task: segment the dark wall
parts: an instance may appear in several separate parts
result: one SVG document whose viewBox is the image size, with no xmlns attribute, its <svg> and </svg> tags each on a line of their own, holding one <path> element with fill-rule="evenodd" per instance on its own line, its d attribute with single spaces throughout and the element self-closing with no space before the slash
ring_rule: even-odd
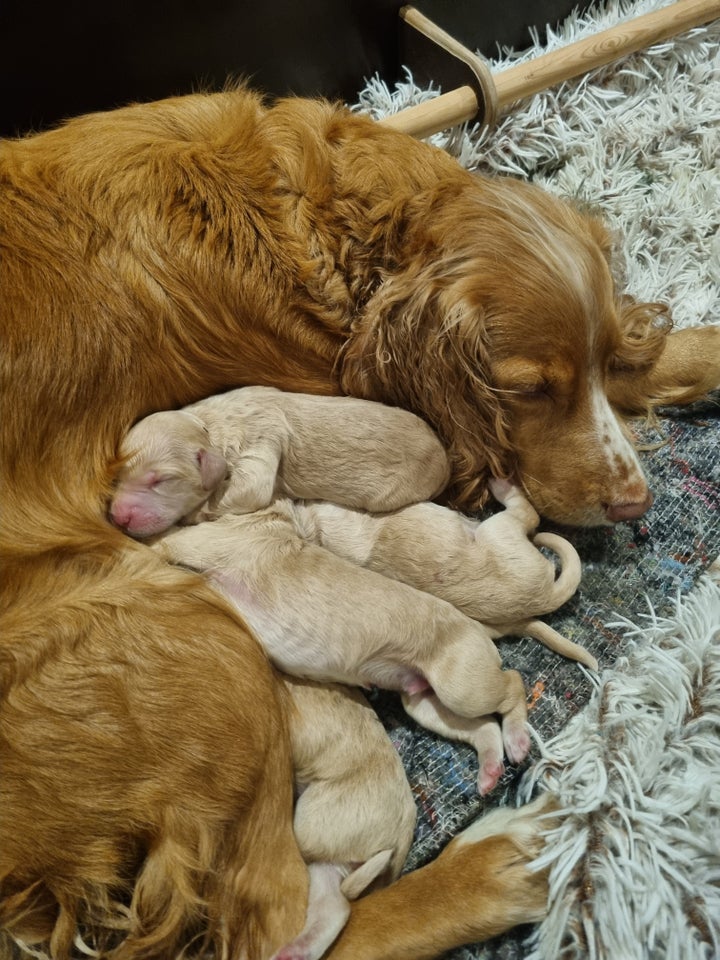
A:
<svg viewBox="0 0 720 960">
<path fill-rule="evenodd" d="M 59 0 L 40 9 L 26 0 L 4 0 L 0 4 L 0 78 L 2 85 L 0 132 L 4 135 L 52 124 L 64 116 L 201 89 L 221 87 L 228 77 L 246 76 L 271 93 L 325 94 L 332 97 L 348 95 L 362 86 L 363 77 L 377 70 L 394 71 L 397 0 L 283 0 L 265 3 L 224 0 Z"/>
<path fill-rule="evenodd" d="M 390 83 L 399 76 L 397 0 L 277 0 L 263 4 L 244 0 L 105 0 L 1 0 L 0 11 L 0 135 L 9 136 L 46 127 L 69 115 L 201 89 L 219 89 L 228 77 L 246 76 L 271 95 L 291 93 L 353 99 L 366 78 L 377 72 Z M 558 20 L 573 7 L 571 0 L 451 0 L 419 0 L 417 6 L 469 45 L 493 52 L 496 40 L 521 45 L 528 43 L 527 24 Z"/>
</svg>

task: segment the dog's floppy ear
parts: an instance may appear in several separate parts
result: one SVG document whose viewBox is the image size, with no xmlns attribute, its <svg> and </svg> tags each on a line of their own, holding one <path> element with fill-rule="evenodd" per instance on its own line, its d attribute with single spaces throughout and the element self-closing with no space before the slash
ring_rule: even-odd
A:
<svg viewBox="0 0 720 960">
<path fill-rule="evenodd" d="M 672 327 L 672 320 L 665 304 L 640 302 L 627 295 L 622 297 L 618 309 L 618 317 L 622 340 L 616 352 L 613 365 L 615 370 L 642 370 L 652 367 L 658 360 L 665 346 L 665 339 Z"/>
<path fill-rule="evenodd" d="M 204 490 L 209 491 L 214 490 L 227 474 L 228 466 L 226 460 L 219 452 L 212 448 L 202 448 L 197 451 L 196 457 L 200 471 L 201 483 Z"/>
<path fill-rule="evenodd" d="M 658 359 L 663 350 L 665 337 L 673 325 L 667 307 L 659 303 L 643 303 L 625 294 L 619 301 L 617 310 L 621 339 L 613 364 L 613 370 L 639 370 L 651 367 Z M 596 215 L 585 212 L 585 221 L 589 232 L 608 263 L 617 288 L 622 289 L 625 285 L 624 277 L 617 276 L 619 268 L 613 253 L 614 239 L 605 222 Z"/>
<path fill-rule="evenodd" d="M 467 294 L 468 263 L 463 257 L 455 264 L 448 258 L 418 256 L 403 273 L 387 275 L 372 294 L 341 355 L 341 382 L 344 392 L 406 408 L 424 418 L 437 432 L 453 460 L 454 484 L 448 494 L 453 502 L 466 507 L 479 507 L 486 501 L 486 481 L 490 475 L 505 476 L 512 472 L 514 460 L 503 412 L 492 383 L 482 307 L 473 305 Z"/>
</svg>

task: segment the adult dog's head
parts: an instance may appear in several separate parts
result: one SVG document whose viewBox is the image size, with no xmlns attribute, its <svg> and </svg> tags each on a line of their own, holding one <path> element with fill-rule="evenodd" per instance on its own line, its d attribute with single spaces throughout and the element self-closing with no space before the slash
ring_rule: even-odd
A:
<svg viewBox="0 0 720 960">
<path fill-rule="evenodd" d="M 609 267 L 609 240 L 601 222 L 531 186 L 513 181 L 473 179 L 472 184 L 445 184 L 408 202 L 397 224 L 393 251 L 344 355 L 343 386 L 349 390 L 407 406 L 428 418 L 450 448 L 455 463 L 453 496 L 459 505 L 479 506 L 489 474 L 516 476 L 539 511 L 551 519 L 581 525 L 599 525 L 641 517 L 653 500 L 626 428 L 608 402 L 607 385 L 615 370 L 648 368 L 662 350 L 667 324 L 656 320 L 664 314 L 659 305 L 630 305 L 617 296 Z"/>
</svg>

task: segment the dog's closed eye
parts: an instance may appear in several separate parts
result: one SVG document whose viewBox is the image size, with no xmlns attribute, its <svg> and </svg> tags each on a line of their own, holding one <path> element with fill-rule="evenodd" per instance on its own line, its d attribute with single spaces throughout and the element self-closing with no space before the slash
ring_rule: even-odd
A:
<svg viewBox="0 0 720 960">
<path fill-rule="evenodd" d="M 496 373 L 497 383 L 503 394 L 515 400 L 535 402 L 554 398 L 571 389 L 571 376 L 563 369 L 556 370 L 547 364 L 529 360 L 514 358 L 498 363 Z"/>
<path fill-rule="evenodd" d="M 546 380 L 542 380 L 535 383 L 519 384 L 507 391 L 513 394 L 518 398 L 522 400 L 541 400 L 551 398 L 553 394 L 553 385 Z"/>
</svg>

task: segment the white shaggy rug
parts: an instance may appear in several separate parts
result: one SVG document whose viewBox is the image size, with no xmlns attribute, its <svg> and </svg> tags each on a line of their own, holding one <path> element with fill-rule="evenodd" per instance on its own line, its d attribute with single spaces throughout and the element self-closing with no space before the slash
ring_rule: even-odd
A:
<svg viewBox="0 0 720 960">
<path fill-rule="evenodd" d="M 542 758 L 526 777 L 521 792 L 528 797 L 536 783 L 559 797 L 564 813 L 561 825 L 549 836 L 547 850 L 536 866 L 550 866 L 551 914 L 539 928 L 525 960 L 578 960 L 583 957 L 628 960 L 662 957 L 671 960 L 709 960 L 720 956 L 720 565 L 716 564 L 687 598 L 679 601 L 673 615 L 659 619 L 650 612 L 641 622 L 625 625 L 631 641 L 629 653 L 601 675 L 590 705 L 542 750 Z"/>
<path fill-rule="evenodd" d="M 518 791 L 526 795 L 532 787 L 558 791 L 566 812 L 561 825 L 552 835 L 542 863 L 551 868 L 552 904 L 550 915 L 527 942 L 527 929 L 452 954 L 453 960 L 706 960 L 720 956 L 720 585 L 705 570 L 720 551 L 720 429 L 715 404 L 660 427 L 670 439 L 664 450 L 646 457 L 659 499 L 646 525 L 576 540 L 586 571 L 578 602 L 556 626 L 587 645 L 594 635 L 603 671 L 595 680 L 557 662 L 530 663 L 521 644 L 502 651 L 506 662 L 522 671 L 532 692 L 531 719 L 539 735 L 533 766 Z M 580 200 L 600 210 L 618 236 L 615 272 L 622 288 L 642 300 L 667 302 L 677 327 L 720 322 L 720 22 L 714 22 L 521 102 L 493 130 L 459 128 L 431 138 L 469 168 L 531 180 L 556 194 Z M 418 798 L 421 820 L 411 865 L 428 860 L 440 842 L 477 812 L 466 790 L 470 767 L 446 746 L 420 741 L 422 734 L 391 726 Z M 500 53 L 490 64 L 494 72 L 660 7 L 668 2 L 610 0 L 548 32 L 547 45 Z M 391 89 L 375 77 L 359 94 L 356 108 L 379 118 L 438 94 L 438 89 L 418 89 L 410 77 Z M 696 448 L 680 448 L 680 430 L 703 421 Z M 509 782 L 493 802 L 513 802 L 519 788 Z"/>
</svg>

